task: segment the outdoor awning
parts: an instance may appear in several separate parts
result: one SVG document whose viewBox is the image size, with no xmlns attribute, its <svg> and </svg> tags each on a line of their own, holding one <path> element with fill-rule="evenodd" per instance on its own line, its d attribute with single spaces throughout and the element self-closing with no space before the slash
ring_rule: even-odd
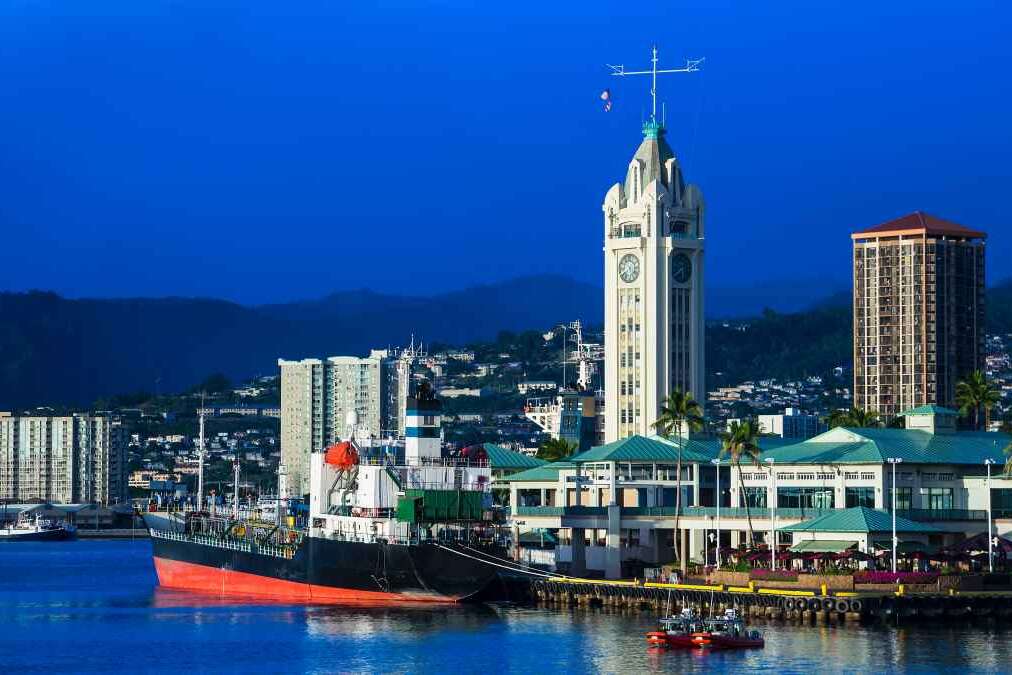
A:
<svg viewBox="0 0 1012 675">
<path fill-rule="evenodd" d="M 857 541 L 839 540 L 806 540 L 797 543 L 791 546 L 790 550 L 796 552 L 825 552 L 838 553 L 859 545 Z"/>
</svg>

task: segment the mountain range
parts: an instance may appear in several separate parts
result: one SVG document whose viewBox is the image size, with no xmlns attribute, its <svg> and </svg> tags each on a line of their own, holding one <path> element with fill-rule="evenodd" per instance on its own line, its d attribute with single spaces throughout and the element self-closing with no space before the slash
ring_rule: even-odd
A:
<svg viewBox="0 0 1012 675">
<path fill-rule="evenodd" d="M 221 300 L 184 298 L 68 299 L 49 292 L 0 293 L 0 411 L 39 405 L 88 405 L 98 397 L 140 390 L 170 392 L 185 390 L 212 372 L 221 372 L 235 379 L 276 372 L 276 360 L 368 353 L 369 349 L 404 344 L 412 334 L 426 341 L 458 345 L 494 338 L 499 331 L 541 330 L 578 318 L 589 326 L 602 323 L 602 290 L 595 285 L 551 275 L 527 277 L 426 297 L 388 295 L 365 290 L 340 292 L 315 300 L 249 307 Z M 761 313 L 752 300 L 758 297 L 753 291 L 734 306 L 732 293 L 724 292 L 725 311 L 708 308 L 708 316 L 753 316 L 746 332 L 712 319 L 707 329 L 707 370 L 721 373 L 721 381 L 737 381 L 753 377 L 790 377 L 823 372 L 850 359 L 850 293 L 835 294 L 801 311 L 794 311 L 801 294 L 769 295 L 771 309 Z M 989 331 L 1012 332 L 1012 281 L 988 289 Z"/>
</svg>

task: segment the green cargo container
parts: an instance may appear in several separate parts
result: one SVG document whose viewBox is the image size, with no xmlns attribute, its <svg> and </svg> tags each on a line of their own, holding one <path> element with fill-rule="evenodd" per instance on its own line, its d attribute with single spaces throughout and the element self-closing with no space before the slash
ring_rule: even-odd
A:
<svg viewBox="0 0 1012 675">
<path fill-rule="evenodd" d="M 414 523 L 421 522 L 478 521 L 483 520 L 483 493 L 477 491 L 409 489 L 405 491 L 405 495 L 398 499 L 398 521 Z"/>
</svg>

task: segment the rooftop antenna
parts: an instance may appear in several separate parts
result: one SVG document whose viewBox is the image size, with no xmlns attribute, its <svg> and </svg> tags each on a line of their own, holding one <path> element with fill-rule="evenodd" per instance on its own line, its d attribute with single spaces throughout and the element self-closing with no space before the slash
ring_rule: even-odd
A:
<svg viewBox="0 0 1012 675">
<path fill-rule="evenodd" d="M 658 69 L 658 51 L 656 46 L 652 46 L 651 70 L 635 71 L 626 71 L 623 65 L 617 65 L 607 64 L 612 71 L 612 76 L 651 75 L 652 79 L 651 90 L 652 106 L 651 121 L 656 123 L 656 83 L 658 74 L 696 72 L 705 59 L 704 58 L 694 59 L 687 59 L 684 67 L 676 69 Z"/>
</svg>

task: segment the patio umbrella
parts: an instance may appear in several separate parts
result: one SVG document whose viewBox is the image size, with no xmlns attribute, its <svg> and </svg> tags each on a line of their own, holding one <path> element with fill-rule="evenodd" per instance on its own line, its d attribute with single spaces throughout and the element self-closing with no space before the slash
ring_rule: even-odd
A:
<svg viewBox="0 0 1012 675">
<path fill-rule="evenodd" d="M 781 552 L 776 554 L 776 559 L 779 561 L 790 560 L 795 556 L 789 552 Z"/>
<path fill-rule="evenodd" d="M 858 550 L 850 550 L 847 557 L 852 560 L 857 561 L 869 561 L 874 559 L 874 556 L 862 551 Z"/>
</svg>

